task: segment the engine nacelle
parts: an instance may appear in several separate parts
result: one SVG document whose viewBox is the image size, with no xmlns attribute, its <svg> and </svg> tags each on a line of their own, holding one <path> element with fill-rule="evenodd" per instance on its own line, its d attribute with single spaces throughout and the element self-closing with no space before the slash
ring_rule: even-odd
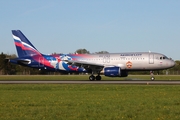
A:
<svg viewBox="0 0 180 120">
<path fill-rule="evenodd" d="M 123 72 L 120 67 L 107 67 L 105 68 L 104 69 L 104 74 L 105 76 L 114 77 L 127 77 L 128 76 L 128 72 L 123 70 Z"/>
</svg>

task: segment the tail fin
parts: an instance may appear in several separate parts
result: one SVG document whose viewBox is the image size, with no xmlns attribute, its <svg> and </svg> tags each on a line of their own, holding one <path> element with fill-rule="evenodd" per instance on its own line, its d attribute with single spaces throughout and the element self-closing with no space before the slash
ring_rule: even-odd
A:
<svg viewBox="0 0 180 120">
<path fill-rule="evenodd" d="M 23 57 L 28 56 L 38 55 L 41 54 L 33 45 L 25 36 L 20 30 L 12 30 L 13 37 L 17 51 L 19 57 Z"/>
</svg>

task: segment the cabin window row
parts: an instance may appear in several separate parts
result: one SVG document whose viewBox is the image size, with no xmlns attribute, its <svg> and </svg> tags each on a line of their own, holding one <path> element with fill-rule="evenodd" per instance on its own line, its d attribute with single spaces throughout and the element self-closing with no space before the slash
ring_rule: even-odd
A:
<svg viewBox="0 0 180 120">
<path fill-rule="evenodd" d="M 114 58 L 108 59 L 110 58 L 106 58 L 102 59 L 82 59 L 79 61 L 97 61 L 100 60 L 98 61 L 107 60 L 144 60 L 146 58 Z"/>
</svg>

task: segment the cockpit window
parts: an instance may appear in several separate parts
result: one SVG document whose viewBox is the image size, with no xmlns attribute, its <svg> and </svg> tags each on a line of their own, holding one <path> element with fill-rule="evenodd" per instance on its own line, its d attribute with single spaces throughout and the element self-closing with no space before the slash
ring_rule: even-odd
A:
<svg viewBox="0 0 180 120">
<path fill-rule="evenodd" d="M 163 57 L 160 57 L 160 60 L 164 59 L 168 59 L 169 58 L 165 56 L 161 56 Z"/>
<path fill-rule="evenodd" d="M 170 59 L 166 56 L 164 56 L 163 59 Z"/>
</svg>

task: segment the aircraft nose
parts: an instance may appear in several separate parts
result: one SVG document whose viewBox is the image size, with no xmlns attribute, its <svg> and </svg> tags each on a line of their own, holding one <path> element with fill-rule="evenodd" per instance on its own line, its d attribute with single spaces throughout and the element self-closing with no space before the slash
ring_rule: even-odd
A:
<svg viewBox="0 0 180 120">
<path fill-rule="evenodd" d="M 173 59 L 172 61 L 172 67 L 176 66 L 175 65 L 175 61 Z"/>
</svg>

